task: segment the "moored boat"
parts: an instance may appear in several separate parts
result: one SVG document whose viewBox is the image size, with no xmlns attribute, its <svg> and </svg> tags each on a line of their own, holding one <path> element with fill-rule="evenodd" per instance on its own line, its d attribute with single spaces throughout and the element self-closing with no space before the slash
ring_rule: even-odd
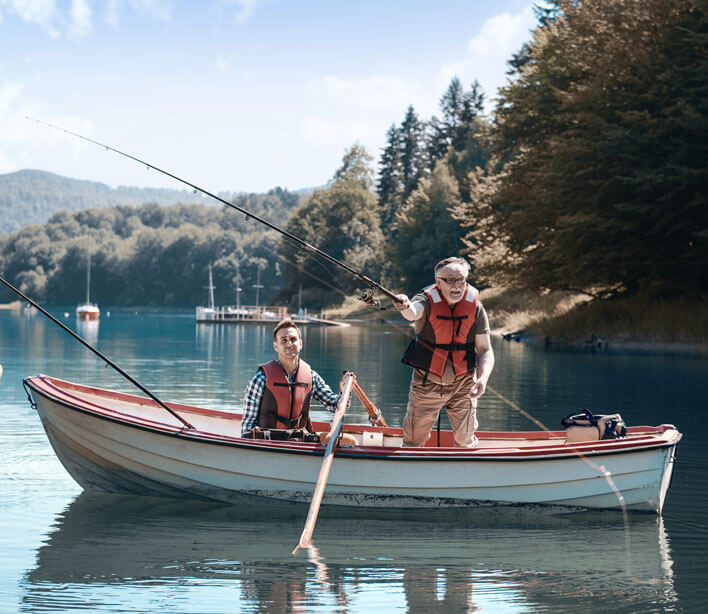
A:
<svg viewBox="0 0 708 614">
<path fill-rule="evenodd" d="M 669 487 L 677 445 L 682 436 L 673 425 L 630 427 L 625 438 L 567 444 L 565 432 L 479 432 L 479 445 L 473 449 L 454 448 L 449 430 L 434 435 L 424 448 L 402 448 L 402 429 L 346 424 L 343 431 L 355 445 L 338 447 L 322 504 L 363 508 L 449 508 L 555 506 L 548 510 L 573 508 L 626 509 L 660 513 Z M 114 492 L 234 502 L 258 502 L 271 504 L 309 503 L 325 449 L 320 443 L 244 439 L 240 437 L 240 415 L 169 402 L 171 413 L 151 399 L 74 383 L 42 375 L 24 380 L 55 453 L 75 480 L 84 488 Z M 326 423 L 314 423 L 315 431 L 328 430 Z"/>
<path fill-rule="evenodd" d="M 95 321 L 99 319 L 100 315 L 100 310 L 96 304 L 91 303 L 87 302 L 77 306 L 76 311 L 76 315 L 79 320 L 86 321 Z"/>
</svg>

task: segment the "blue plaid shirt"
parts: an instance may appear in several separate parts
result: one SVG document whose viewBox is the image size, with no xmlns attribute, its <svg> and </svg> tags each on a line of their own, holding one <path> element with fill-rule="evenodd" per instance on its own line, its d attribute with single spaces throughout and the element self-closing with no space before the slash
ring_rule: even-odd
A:
<svg viewBox="0 0 708 614">
<path fill-rule="evenodd" d="M 258 369 L 256 373 L 246 386 L 243 403 L 243 411 L 241 429 L 241 433 L 253 429 L 257 424 L 259 411 L 261 402 L 266 385 L 266 377 L 265 373 L 262 369 Z M 330 411 L 334 413 L 340 395 L 335 394 L 318 373 L 311 369 L 312 377 L 312 397 L 316 399 Z M 287 379 L 291 382 L 294 382 L 294 376 L 297 370 Z"/>
</svg>

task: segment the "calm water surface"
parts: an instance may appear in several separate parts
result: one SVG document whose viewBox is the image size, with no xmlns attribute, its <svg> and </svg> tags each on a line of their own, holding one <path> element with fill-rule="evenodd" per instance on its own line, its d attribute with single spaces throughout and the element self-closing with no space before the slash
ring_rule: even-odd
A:
<svg viewBox="0 0 708 614">
<path fill-rule="evenodd" d="M 652 515 L 607 512 L 565 515 L 479 513 L 459 515 L 345 515 L 322 510 L 314 535 L 318 553 L 289 555 L 301 532 L 307 510 L 275 512 L 222 505 L 127 496 L 83 494 L 58 462 L 21 386 L 22 377 L 39 373 L 134 393 L 132 386 L 44 316 L 0 311 L 0 416 L 0 483 L 0 611 L 5 612 L 478 612 L 703 612 L 708 602 L 708 488 L 708 360 L 669 356 L 566 353 L 513 342 L 494 341 L 498 364 L 490 384 L 503 395 L 552 428 L 559 428 L 560 417 L 585 406 L 601 413 L 620 411 L 629 425 L 673 423 L 684 433 L 663 519 Z M 60 308 L 51 311 L 163 399 L 240 411 L 242 392 L 256 365 L 272 357 L 270 326 L 195 325 L 192 312 L 114 310 L 96 327 L 80 326 Z M 305 328 L 303 355 L 334 387 L 345 369 L 355 370 L 363 387 L 394 427 L 402 424 L 410 370 L 398 361 L 408 339 L 406 333 L 382 323 L 345 328 Z M 480 403 L 479 420 L 484 430 L 533 429 L 534 425 L 499 398 L 488 392 Z M 346 416 L 349 422 L 365 422 L 365 410 L 356 402 Z"/>
</svg>

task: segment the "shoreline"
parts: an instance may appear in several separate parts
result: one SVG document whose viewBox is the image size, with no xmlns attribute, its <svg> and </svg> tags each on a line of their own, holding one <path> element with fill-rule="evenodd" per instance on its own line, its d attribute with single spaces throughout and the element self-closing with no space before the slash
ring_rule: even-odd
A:
<svg viewBox="0 0 708 614">
<path fill-rule="evenodd" d="M 610 337 L 606 339 L 599 337 L 582 341 L 570 342 L 548 336 L 538 335 L 530 331 L 518 331 L 511 333 L 502 328 L 490 331 L 492 336 L 511 342 L 528 343 L 534 345 L 568 351 L 579 351 L 595 353 L 618 354 L 653 354 L 670 355 L 703 358 L 708 358 L 708 343 L 696 342 L 668 341 L 642 340 L 629 340 Z"/>
<path fill-rule="evenodd" d="M 708 358 L 708 341 L 683 341 L 659 340 L 652 338 L 642 339 L 640 335 L 629 332 L 623 335 L 594 333 L 591 326 L 573 326 L 571 336 L 565 331 L 564 337 L 546 332 L 569 311 L 585 301 L 562 294 L 543 305 L 544 310 L 529 310 L 525 301 L 513 301 L 499 300 L 500 290 L 488 290 L 481 293 L 490 321 L 499 324 L 491 330 L 491 336 L 508 341 L 528 343 L 542 347 L 565 351 L 617 354 L 650 354 Z M 352 304 L 334 309 L 339 319 L 352 322 L 374 322 L 385 323 L 394 327 L 405 327 L 405 323 L 396 321 L 392 306 L 376 312 L 358 309 L 356 304 Z"/>
</svg>

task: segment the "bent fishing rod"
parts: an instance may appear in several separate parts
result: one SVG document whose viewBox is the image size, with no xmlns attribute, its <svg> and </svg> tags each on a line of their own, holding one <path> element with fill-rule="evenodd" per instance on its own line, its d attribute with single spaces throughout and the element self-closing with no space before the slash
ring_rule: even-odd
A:
<svg viewBox="0 0 708 614">
<path fill-rule="evenodd" d="M 249 218 L 257 221 L 271 229 L 276 231 L 295 243 L 345 270 L 366 284 L 369 288 L 361 292 L 358 298 L 364 302 L 379 308 L 381 303 L 373 294 L 373 290 L 377 290 L 396 302 L 399 302 L 396 295 L 385 287 L 311 244 L 263 218 L 223 198 L 171 173 L 132 155 L 90 138 L 69 130 L 41 120 L 26 116 L 27 119 L 78 138 L 130 159 L 173 179 L 234 209 Z"/>
<path fill-rule="evenodd" d="M 0 281 L 24 300 L 30 305 L 35 308 L 71 335 L 114 369 L 152 399 L 163 408 L 185 425 L 188 429 L 194 429 L 193 425 L 170 408 L 144 386 L 84 339 L 73 331 L 20 291 L 2 277 L 0 277 Z"/>
</svg>

